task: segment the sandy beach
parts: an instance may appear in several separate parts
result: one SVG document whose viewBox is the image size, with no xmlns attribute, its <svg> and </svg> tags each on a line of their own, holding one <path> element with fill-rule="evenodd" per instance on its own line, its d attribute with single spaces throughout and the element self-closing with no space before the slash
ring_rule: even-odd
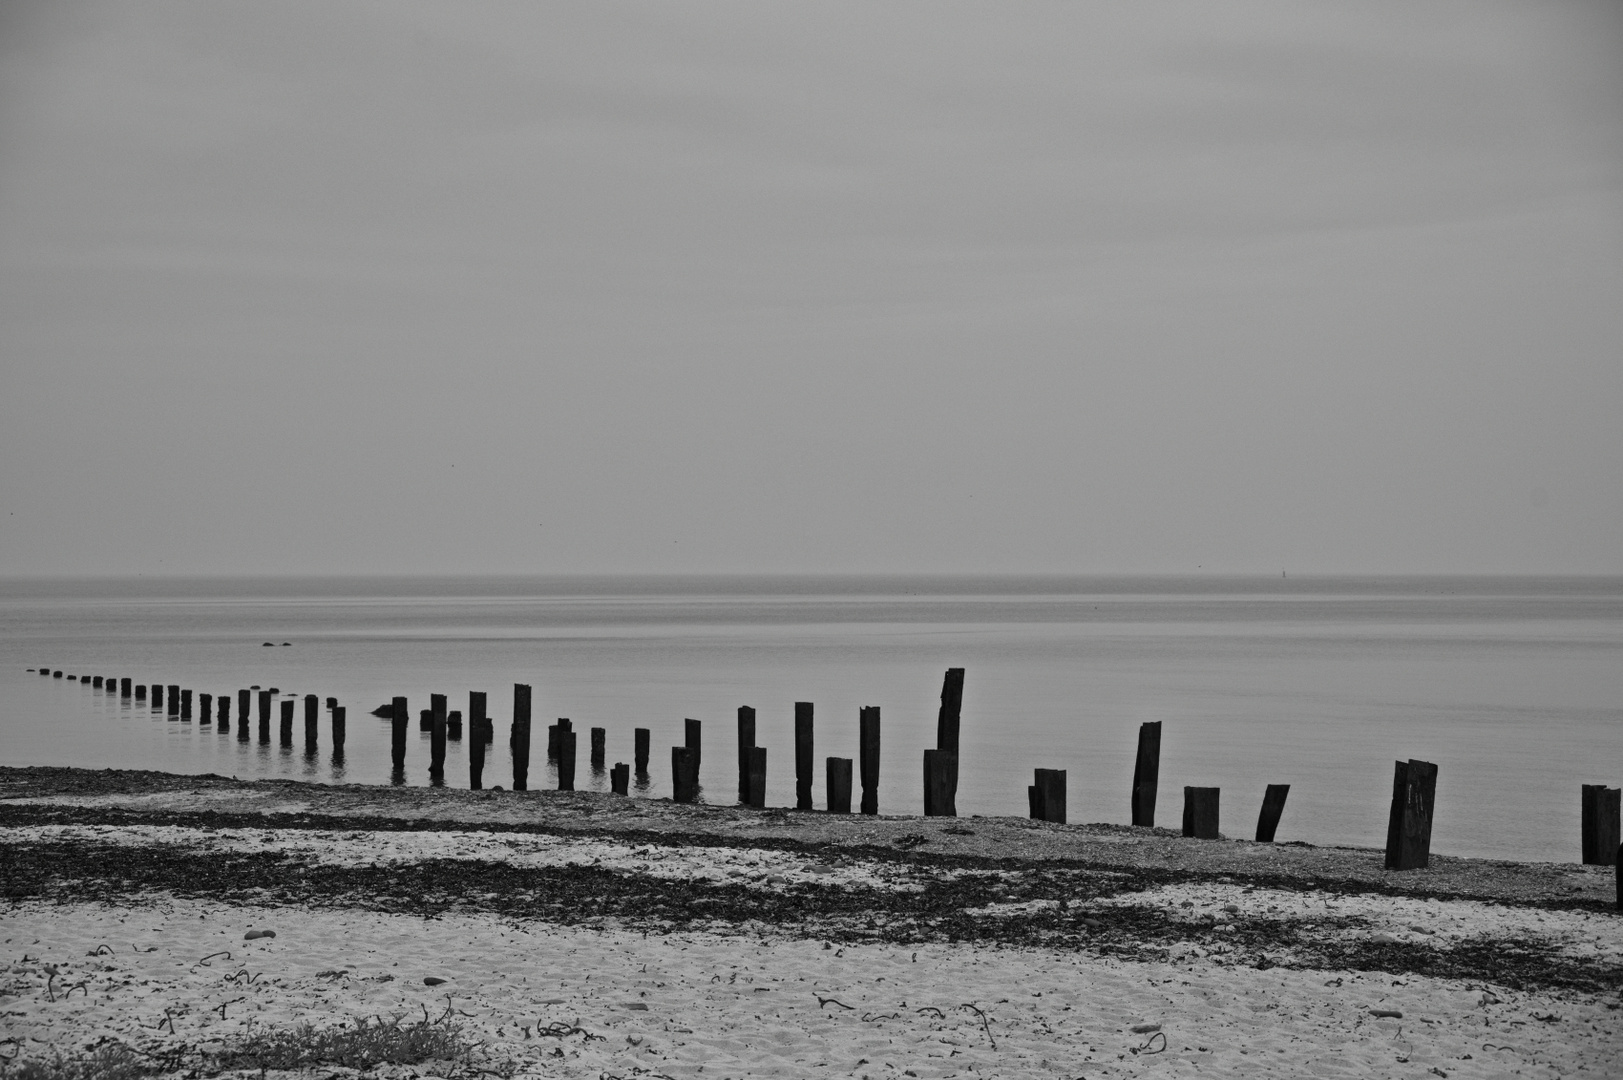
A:
<svg viewBox="0 0 1623 1080">
<path fill-rule="evenodd" d="M 4 1054 L 15 1062 L 117 1043 L 134 1048 L 155 1074 L 227 1073 L 221 1054 L 264 1031 L 376 1021 L 457 1027 L 469 1051 L 456 1059 L 376 1067 L 380 1076 L 743 1077 L 1459 1076 L 1616 1075 L 1623 937 L 1610 868 L 1437 859 L 1435 869 L 1398 875 L 1379 870 L 1379 851 L 1185 840 L 1164 830 L 1042 825 L 1009 819 L 856 818 L 698 807 L 586 794 L 430 792 L 59 770 L 0 772 L 7 905 L 0 920 Z"/>
</svg>

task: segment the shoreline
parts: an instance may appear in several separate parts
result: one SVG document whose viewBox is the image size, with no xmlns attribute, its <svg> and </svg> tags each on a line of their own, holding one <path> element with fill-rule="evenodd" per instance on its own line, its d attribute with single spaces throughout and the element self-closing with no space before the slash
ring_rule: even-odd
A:
<svg viewBox="0 0 1623 1080">
<path fill-rule="evenodd" d="M 1433 870 L 1386 873 L 1378 851 L 1185 839 L 1169 831 L 989 818 L 883 818 L 683 805 L 597 794 L 356 787 L 109 771 L 0 768 L 0 852 L 4 858 L 6 954 L 0 1008 L 18 1048 L 83 1047 L 101 1038 L 163 1050 L 187 1070 L 253 1026 L 417 1014 L 418 1006 L 458 1009 L 488 1058 L 410 1075 L 681 1075 L 1019 1076 L 1200 1075 L 1507 1075 L 1531 1065 L 1606 1071 L 1623 1028 L 1623 914 L 1608 905 L 1614 868 L 1433 858 Z M 1132 1026 L 1158 1023 L 1168 1045 L 1152 1052 Z M 244 994 L 238 970 L 264 970 L 272 981 Z M 593 1035 L 543 1038 L 541 1018 Z M 243 942 L 248 928 L 275 926 L 274 941 Z M 737 977 L 763 981 L 762 996 L 737 992 Z M 197 958 L 228 950 L 231 972 Z M 661 1015 L 626 1008 L 648 993 Z M 533 1011 L 520 1026 L 510 1005 L 521 997 Z M 666 974 L 654 987 L 640 970 L 658 963 Z"/>
</svg>

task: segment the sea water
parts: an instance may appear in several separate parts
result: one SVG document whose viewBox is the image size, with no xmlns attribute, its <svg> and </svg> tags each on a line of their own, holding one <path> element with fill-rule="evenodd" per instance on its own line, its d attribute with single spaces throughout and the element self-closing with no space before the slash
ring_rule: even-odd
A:
<svg viewBox="0 0 1623 1080">
<path fill-rule="evenodd" d="M 633 728 L 652 729 L 651 777 L 633 796 L 669 796 L 671 746 L 682 742 L 685 717 L 703 721 L 702 798 L 727 805 L 736 800 L 736 708 L 757 709 L 757 742 L 768 749 L 768 805 L 794 805 L 793 703 L 815 703 L 816 805 L 823 806 L 823 758 L 857 756 L 858 707 L 882 708 L 881 813 L 921 813 L 921 753 L 934 745 L 942 677 L 947 667 L 965 667 L 958 814 L 1024 815 L 1033 767 L 1067 769 L 1070 822 L 1127 822 L 1138 725 L 1163 723 L 1158 824 L 1178 825 L 1184 785 L 1220 787 L 1222 832 L 1250 838 L 1267 783 L 1292 785 L 1277 839 L 1372 846 L 1384 843 L 1394 759 L 1421 758 L 1438 764 L 1434 852 L 1522 860 L 1577 860 L 1580 784 L 1623 782 L 1623 578 L 1454 578 L 622 577 L 618 578 L 424 578 L 0 581 L 0 763 L 129 768 L 371 784 L 390 783 L 389 724 L 368 714 L 397 694 L 409 698 L 408 784 L 428 784 L 429 744 L 417 714 L 439 692 L 467 715 L 469 690 L 486 690 L 497 736 L 487 755 L 485 785 L 512 783 L 507 737 L 514 683 L 533 686 L 531 789 L 557 784 L 545 760 L 545 725 L 567 716 L 578 734 L 576 787 L 607 791 L 608 777 L 589 768 L 589 728 L 606 728 L 608 763 L 632 760 Z M 324 705 L 318 751 L 305 753 L 302 702 L 296 707 L 294 746 L 265 745 L 237 740 L 237 689 L 258 684 L 287 696 L 333 696 L 348 709 L 346 747 L 335 759 Z M 42 667 L 231 696 L 231 734 L 88 685 L 27 672 Z M 468 786 L 467 734 L 447 749 L 446 784 Z"/>
</svg>

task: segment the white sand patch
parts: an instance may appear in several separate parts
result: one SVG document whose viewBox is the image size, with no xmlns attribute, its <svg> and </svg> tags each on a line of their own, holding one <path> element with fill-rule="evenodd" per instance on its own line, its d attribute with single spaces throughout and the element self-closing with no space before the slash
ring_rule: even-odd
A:
<svg viewBox="0 0 1623 1080">
<path fill-rule="evenodd" d="M 1563 955 L 1615 963 L 1623 959 L 1623 914 L 1547 910 L 1478 902 L 1369 894 L 1342 895 L 1252 888 L 1237 884 L 1179 883 L 1141 892 L 1122 894 L 1096 903 L 1115 905 L 1156 907 L 1194 923 L 1216 922 L 1218 929 L 1235 918 L 1315 921 L 1358 920 L 1359 926 L 1339 930 L 1326 925 L 1327 933 L 1402 943 L 1425 943 L 1441 947 L 1486 936 L 1497 938 L 1533 937 L 1554 946 Z"/>
<path fill-rule="evenodd" d="M 586 866 L 663 878 L 730 882 L 767 889 L 808 882 L 898 890 L 923 889 L 908 866 L 843 860 L 834 864 L 787 852 L 725 847 L 674 847 L 527 833 L 490 833 L 477 831 L 343 832 L 259 828 L 206 830 L 172 826 L 46 826 L 11 827 L 6 834 L 14 842 L 68 842 L 85 840 L 130 846 L 167 845 L 195 850 L 246 853 L 276 851 L 308 863 L 342 866 L 386 865 L 440 859 L 496 862 L 519 868 Z"/>
<path fill-rule="evenodd" d="M 673 1077 L 851 1077 L 1402 1076 L 1487 1077 L 1612 1071 L 1621 1014 L 1588 997 L 1482 990 L 1440 980 L 1117 962 L 1058 952 L 968 945 L 826 947 L 819 942 L 560 928 L 483 914 L 423 918 L 366 912 L 228 906 L 204 901 L 171 901 L 140 907 L 24 903 L 0 914 L 0 1019 L 26 1056 L 79 1047 L 106 1035 L 147 1047 L 216 1045 L 257 1025 L 452 1014 L 478 1039 L 491 1062 L 518 1061 L 522 1075 L 593 1078 L 641 1071 Z M 583 1028 L 598 1038 L 540 1033 L 553 1023 Z M 273 928 L 276 938 L 244 942 L 246 930 Z M 1376 1019 L 1375 1008 L 1402 1011 L 1403 1019 Z M 1160 1023 L 1166 1050 L 1162 1038 L 1130 1029 Z"/>
</svg>

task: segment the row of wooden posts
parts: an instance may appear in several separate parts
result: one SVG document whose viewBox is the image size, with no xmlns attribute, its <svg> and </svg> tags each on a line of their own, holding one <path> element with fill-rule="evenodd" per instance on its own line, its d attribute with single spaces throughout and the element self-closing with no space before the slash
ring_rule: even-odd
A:
<svg viewBox="0 0 1623 1080">
<path fill-rule="evenodd" d="M 1413 759 L 1396 762 L 1385 852 L 1386 868 L 1407 871 L 1428 866 L 1437 765 Z M 923 809 L 926 816 L 955 816 L 964 668 L 950 668 L 944 676 L 935 746 L 923 754 Z M 860 813 L 877 815 L 880 750 L 880 708 L 866 705 L 859 710 L 859 759 L 827 757 L 824 769 L 827 812 L 850 814 L 854 779 L 861 779 Z M 1585 864 L 1619 865 L 1620 902 L 1623 906 L 1623 850 L 1620 846 L 1620 788 L 1582 785 L 1582 859 Z M 1133 826 L 1153 827 L 1158 790 L 1161 722 L 1141 724 L 1130 800 Z M 767 748 L 756 745 L 756 710 L 744 705 L 737 712 L 738 804 L 763 809 L 767 770 Z M 430 734 L 430 782 L 443 784 L 446 740 L 462 738 L 462 713 L 448 710 L 446 695 L 430 694 L 430 708 L 420 712 L 419 727 Z M 797 701 L 794 712 L 796 809 L 812 810 L 815 773 L 813 703 Z M 689 803 L 698 799 L 702 738 L 701 721 L 686 719 L 683 745 L 671 747 L 673 801 Z M 515 683 L 510 738 L 513 790 L 527 790 L 531 731 L 531 686 Z M 1030 818 L 1063 824 L 1066 820 L 1066 770 L 1037 768 L 1028 792 Z M 1185 786 L 1182 831 L 1185 837 L 1218 839 L 1220 788 Z M 469 694 L 470 788 L 482 788 L 486 746 L 493 742 L 494 723 L 487 713 L 487 693 L 475 690 Z M 574 790 L 577 737 L 569 719 L 562 719 L 548 728 L 547 760 L 556 766 L 559 790 Z M 386 711 L 391 723 L 391 758 L 396 781 L 404 780 L 409 713 L 406 697 L 395 697 Z M 1288 784 L 1268 784 L 1255 833 L 1258 842 L 1273 842 L 1289 790 Z M 150 684 L 152 707 L 166 707 L 168 716 L 186 719 L 192 715 L 192 691 L 173 685 Z M 68 675 L 128 699 L 147 700 L 149 687 L 126 678 Z M 635 728 L 633 764 L 639 780 L 648 777 L 650 729 Z M 304 695 L 304 748 L 317 749 L 318 696 Z M 277 690 L 257 689 L 259 741 L 268 744 L 272 705 Z M 329 696 L 332 749 L 341 754 L 345 739 L 346 709 Z M 606 728 L 590 728 L 591 768 L 601 771 L 606 763 Z M 295 700 L 280 701 L 280 742 L 286 747 L 293 743 Z M 238 690 L 238 741 L 248 741 L 252 689 Z M 610 771 L 611 791 L 627 796 L 633 766 L 618 761 Z M 231 698 L 219 695 L 216 720 L 221 733 L 230 731 Z M 197 695 L 201 722 L 208 723 L 215 705 L 211 694 Z M 64 672 L 40 667 L 39 674 L 63 678 Z"/>
</svg>

